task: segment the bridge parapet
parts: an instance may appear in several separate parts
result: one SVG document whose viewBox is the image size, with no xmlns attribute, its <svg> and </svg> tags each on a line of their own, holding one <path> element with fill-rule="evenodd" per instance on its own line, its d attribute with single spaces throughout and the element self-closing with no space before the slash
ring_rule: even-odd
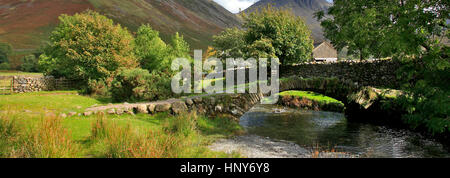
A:
<svg viewBox="0 0 450 178">
<path fill-rule="evenodd" d="M 331 78 L 337 78 L 343 80 L 349 80 L 361 86 L 368 86 L 398 89 L 400 86 L 397 77 L 397 71 L 402 66 L 401 62 L 390 59 L 391 60 L 358 61 L 360 62 L 352 61 L 345 61 L 334 63 L 307 63 L 290 66 L 282 66 L 280 72 L 281 77 L 289 77 L 294 76 L 306 78 L 316 78 L 320 77 Z"/>
</svg>

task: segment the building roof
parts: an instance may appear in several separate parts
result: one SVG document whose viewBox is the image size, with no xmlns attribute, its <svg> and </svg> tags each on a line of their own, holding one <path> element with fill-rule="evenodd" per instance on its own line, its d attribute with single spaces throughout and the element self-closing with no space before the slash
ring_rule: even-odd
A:
<svg viewBox="0 0 450 178">
<path fill-rule="evenodd" d="M 338 54 L 336 49 L 331 44 L 327 42 L 320 43 L 322 44 L 317 45 L 313 51 L 313 58 L 338 58 Z"/>
</svg>

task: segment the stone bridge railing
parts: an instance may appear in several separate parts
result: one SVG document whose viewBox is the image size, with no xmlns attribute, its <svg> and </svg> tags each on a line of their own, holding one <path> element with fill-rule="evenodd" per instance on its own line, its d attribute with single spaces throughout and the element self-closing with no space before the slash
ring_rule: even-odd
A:
<svg viewBox="0 0 450 178">
<path fill-rule="evenodd" d="M 234 118 L 239 118 L 257 104 L 261 103 L 264 96 L 260 93 L 256 94 L 246 94 L 216 94 L 188 97 L 177 99 L 172 99 L 164 101 L 130 104 L 127 103 L 89 108 L 83 113 L 69 113 L 68 117 L 77 114 L 89 116 L 95 113 L 101 112 L 109 114 L 115 114 L 119 115 L 124 114 L 136 114 L 140 113 L 145 114 L 153 114 L 161 112 L 169 112 L 175 114 L 181 114 L 185 112 L 190 112 L 194 111 L 200 114 L 214 117 L 217 116 L 224 116 Z M 298 90 L 313 91 L 324 94 L 342 101 L 346 102 L 349 95 L 357 91 L 359 86 L 355 85 L 349 81 L 343 81 L 336 78 L 320 78 L 306 79 L 295 77 L 280 80 L 280 91 L 293 90 Z"/>
<path fill-rule="evenodd" d="M 367 86 L 399 89 L 399 81 L 397 78 L 398 69 L 402 66 L 401 62 L 393 60 L 374 60 L 372 61 L 345 61 L 334 63 L 308 63 L 291 66 L 281 66 L 280 71 L 281 77 L 289 77 L 294 76 L 306 78 L 316 78 L 320 77 L 329 78 L 337 78 L 341 80 L 351 81 L 361 86 Z"/>
<path fill-rule="evenodd" d="M 312 91 L 332 97 L 341 101 L 346 105 L 356 106 L 349 96 L 359 91 L 366 86 L 397 88 L 398 84 L 396 73 L 400 66 L 400 63 L 392 60 L 381 60 L 379 61 L 351 62 L 345 62 L 321 64 L 301 64 L 296 66 L 282 67 L 280 75 L 286 77 L 280 80 L 280 91 L 295 90 Z M 255 105 L 259 103 L 264 96 L 261 94 L 216 94 L 214 95 L 204 95 L 164 101 L 133 104 L 122 104 L 105 106 L 90 108 L 84 113 L 69 113 L 68 116 L 76 114 L 85 115 L 89 115 L 99 112 L 104 112 L 110 114 L 124 114 L 170 112 L 174 114 L 179 114 L 185 112 L 195 112 L 209 116 L 215 116 L 226 115 L 237 119 L 245 113 Z"/>
</svg>

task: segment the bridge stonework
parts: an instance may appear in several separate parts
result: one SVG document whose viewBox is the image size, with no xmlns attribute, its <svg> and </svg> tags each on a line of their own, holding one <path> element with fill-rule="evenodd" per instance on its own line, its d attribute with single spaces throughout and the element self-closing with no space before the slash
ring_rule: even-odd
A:
<svg viewBox="0 0 450 178">
<path fill-rule="evenodd" d="M 375 60 L 373 61 L 364 61 L 360 62 L 354 61 L 346 61 L 334 63 L 308 63 L 291 66 L 284 66 L 280 68 L 280 73 L 281 77 L 288 77 L 295 76 L 305 78 L 315 78 L 319 77 L 332 78 L 336 78 L 353 82 L 360 86 L 384 87 L 399 89 L 399 81 L 396 76 L 398 70 L 402 66 L 401 62 L 393 60 Z"/>
<path fill-rule="evenodd" d="M 400 67 L 400 63 L 392 60 L 381 60 L 379 61 L 353 62 L 343 62 L 323 64 L 303 64 L 295 66 L 282 67 L 280 74 L 285 78 L 280 79 L 280 91 L 297 90 L 312 91 L 332 97 L 341 101 L 347 106 L 351 106 L 353 110 L 366 110 L 362 105 L 366 104 L 363 96 L 356 99 L 349 97 L 359 92 L 367 86 L 389 88 L 399 88 L 396 72 Z M 181 114 L 185 112 L 196 112 L 208 116 L 225 116 L 237 119 L 261 101 L 264 97 L 261 93 L 253 94 L 244 93 L 246 94 L 217 94 L 188 97 L 163 101 L 145 103 L 129 104 L 122 104 L 96 107 L 87 109 L 85 113 L 78 113 L 81 115 L 90 115 L 99 112 L 111 114 L 124 114 L 147 113 L 152 114 L 160 112 L 169 112 L 175 114 Z M 74 112 L 67 115 L 74 115 Z"/>
<path fill-rule="evenodd" d="M 119 115 L 124 114 L 153 114 L 161 112 L 169 112 L 175 115 L 190 112 L 196 112 L 200 114 L 212 117 L 218 116 L 223 117 L 232 118 L 237 120 L 254 106 L 260 103 L 264 96 L 263 94 L 259 93 L 253 94 L 246 93 L 242 94 L 216 94 L 188 97 L 177 99 L 170 99 L 165 101 L 161 101 L 145 103 L 127 104 L 129 103 L 95 107 L 87 109 L 85 113 L 78 113 L 88 116 L 100 112 Z M 305 79 L 297 77 L 291 77 L 280 80 L 280 91 L 295 90 L 301 90 L 318 92 L 342 101 L 346 103 L 349 95 L 356 92 L 360 87 L 354 84 L 350 81 L 341 80 L 336 78 L 319 78 Z M 75 115 L 77 113 L 67 114 L 70 115 Z"/>
</svg>

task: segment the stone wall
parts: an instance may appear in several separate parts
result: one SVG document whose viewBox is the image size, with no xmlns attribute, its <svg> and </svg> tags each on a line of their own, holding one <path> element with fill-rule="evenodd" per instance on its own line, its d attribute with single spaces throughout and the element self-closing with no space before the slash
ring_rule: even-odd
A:
<svg viewBox="0 0 450 178">
<path fill-rule="evenodd" d="M 54 89 L 55 81 L 56 80 L 52 77 L 32 77 L 14 76 L 13 79 L 13 91 L 17 93 L 37 92 L 38 91 L 50 91 Z"/>
<path fill-rule="evenodd" d="M 26 93 L 30 92 L 47 91 L 61 90 L 70 88 L 71 82 L 71 81 L 62 78 L 60 79 L 56 79 L 52 76 L 36 77 L 14 76 L 13 78 L 12 76 L 13 84 L 13 91 L 16 93 Z"/>
<path fill-rule="evenodd" d="M 295 76 L 305 78 L 328 77 L 335 77 L 341 79 L 353 81 L 355 83 L 360 86 L 386 87 L 389 88 L 399 88 L 399 81 L 396 76 L 396 72 L 401 66 L 400 62 L 395 61 L 391 60 L 377 60 L 373 61 L 364 61 L 360 62 L 356 61 L 346 61 L 334 63 L 309 63 L 301 64 L 294 66 L 285 66 L 281 67 L 280 72 L 281 77 L 286 77 Z"/>
<path fill-rule="evenodd" d="M 165 101 L 161 101 L 145 103 L 138 103 L 132 104 L 126 103 L 122 104 L 118 104 L 89 108 L 83 113 L 76 113 L 72 112 L 63 115 L 65 116 L 82 115 L 87 116 L 98 113 L 113 114 L 117 115 L 128 114 L 153 114 L 163 112 L 168 112 L 176 115 L 191 112 L 197 112 L 197 113 L 212 117 L 220 116 L 237 119 L 254 106 L 259 103 L 263 96 L 262 94 L 211 94 L 213 95 L 208 95 L 189 97 L 178 99 L 170 99 Z"/>
</svg>

